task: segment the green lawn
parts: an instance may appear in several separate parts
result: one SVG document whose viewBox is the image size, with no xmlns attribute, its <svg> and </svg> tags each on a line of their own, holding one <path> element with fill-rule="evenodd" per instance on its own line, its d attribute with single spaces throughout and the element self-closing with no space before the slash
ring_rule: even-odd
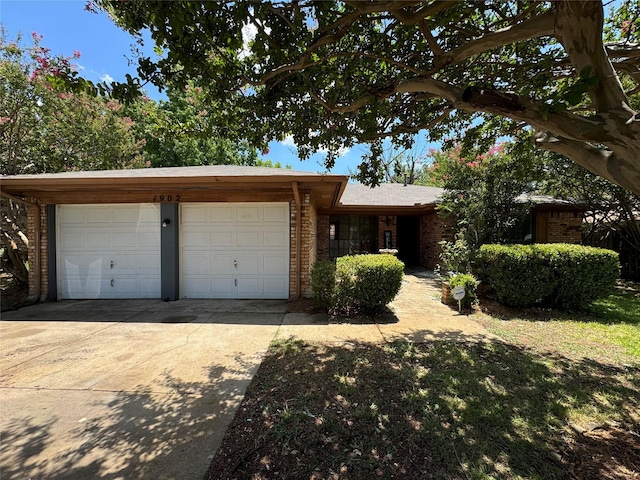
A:
<svg viewBox="0 0 640 480">
<path fill-rule="evenodd" d="M 619 292 L 594 305 L 588 315 L 537 311 L 503 320 L 481 313 L 472 315 L 504 338 L 507 343 L 459 343 L 447 340 L 423 343 L 363 344 L 341 345 L 308 344 L 292 340 L 273 343 L 214 459 L 206 479 L 281 479 L 505 479 L 606 479 L 635 478 L 640 475 L 640 362 L 637 354 L 640 324 L 637 292 Z"/>
<path fill-rule="evenodd" d="M 613 294 L 595 302 L 583 312 L 575 313 L 529 309 L 522 311 L 505 309 L 501 310 L 499 315 L 475 314 L 471 317 L 483 325 L 492 332 L 513 343 L 527 346 L 540 351 L 553 351 L 572 358 L 590 358 L 615 364 L 640 364 L 640 285 L 628 283 L 620 285 Z"/>
</svg>

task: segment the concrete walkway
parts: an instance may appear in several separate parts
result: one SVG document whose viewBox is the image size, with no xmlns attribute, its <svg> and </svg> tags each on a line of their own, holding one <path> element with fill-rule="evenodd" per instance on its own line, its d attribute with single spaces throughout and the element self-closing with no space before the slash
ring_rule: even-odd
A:
<svg viewBox="0 0 640 480">
<path fill-rule="evenodd" d="M 380 343 L 401 340 L 416 342 L 422 342 L 437 339 L 449 339 L 459 341 L 486 341 L 499 339 L 479 324 L 469 319 L 467 315 L 462 314 L 440 302 L 440 284 L 434 273 L 420 268 L 406 272 L 400 293 L 389 306 L 390 313 L 382 315 L 373 321 L 359 321 L 347 320 L 330 323 L 326 315 L 321 314 L 311 315 L 290 313 L 286 315 L 276 337 L 282 339 L 291 337 L 310 342 L 329 342 L 333 343 L 356 342 L 371 342 Z"/>
<path fill-rule="evenodd" d="M 437 283 L 429 272 L 417 271 L 406 275 L 399 298 L 391 304 L 391 312 L 371 322 L 330 323 L 326 315 L 288 314 L 286 301 L 240 301 L 186 300 L 167 303 L 155 300 L 81 301 L 41 304 L 2 314 L 0 325 L 0 479 L 195 479 L 202 478 L 272 339 L 293 337 L 311 342 L 386 342 L 395 340 L 422 341 L 438 338 L 472 341 L 495 339 L 475 322 L 440 303 Z"/>
</svg>

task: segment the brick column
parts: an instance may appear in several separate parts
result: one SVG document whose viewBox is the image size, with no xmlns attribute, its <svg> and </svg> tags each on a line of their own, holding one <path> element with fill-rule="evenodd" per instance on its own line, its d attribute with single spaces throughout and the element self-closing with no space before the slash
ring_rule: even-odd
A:
<svg viewBox="0 0 640 480">
<path fill-rule="evenodd" d="M 27 204 L 27 224 L 28 254 L 29 270 L 28 274 L 29 292 L 29 297 L 36 301 L 40 301 L 48 296 L 48 266 L 47 247 L 48 243 L 47 230 L 47 214 L 45 205 L 39 208 L 34 204 Z M 39 270 L 40 278 L 40 298 L 36 298 L 37 294 L 36 281 L 37 262 L 36 257 L 37 234 L 36 229 L 36 219 L 39 211 L 40 215 L 40 266 Z"/>
</svg>

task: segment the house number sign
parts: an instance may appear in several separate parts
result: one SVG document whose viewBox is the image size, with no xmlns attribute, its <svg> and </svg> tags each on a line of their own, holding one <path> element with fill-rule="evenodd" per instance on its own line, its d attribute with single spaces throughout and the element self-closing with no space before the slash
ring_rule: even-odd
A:
<svg viewBox="0 0 640 480">
<path fill-rule="evenodd" d="M 175 202 L 179 202 L 181 197 L 179 194 L 175 195 L 171 194 L 163 195 L 165 194 L 162 194 L 158 195 L 154 195 L 153 200 L 154 203 Z"/>
</svg>

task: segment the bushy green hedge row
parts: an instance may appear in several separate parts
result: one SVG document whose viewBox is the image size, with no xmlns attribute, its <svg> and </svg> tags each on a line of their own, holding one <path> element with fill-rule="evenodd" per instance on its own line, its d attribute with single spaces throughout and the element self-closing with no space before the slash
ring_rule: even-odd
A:
<svg viewBox="0 0 640 480">
<path fill-rule="evenodd" d="M 324 261 L 319 261 L 314 264 L 311 273 L 311 282 L 312 294 L 314 302 L 321 307 L 330 308 L 333 306 L 334 298 L 336 287 L 336 275 L 334 263 L 328 260 L 322 260 Z"/>
<path fill-rule="evenodd" d="M 383 254 L 381 255 L 359 255 L 339 257 L 336 261 L 335 269 L 331 262 L 325 261 L 316 262 L 311 273 L 311 281 L 314 301 L 319 305 L 329 308 L 341 314 L 357 311 L 372 312 L 378 310 L 393 300 L 400 289 L 405 265 L 393 255 Z"/>
<path fill-rule="evenodd" d="M 620 273 L 618 254 L 612 251 L 598 248 L 566 244 L 536 244 L 534 245 L 483 245 L 477 253 L 474 264 L 474 271 L 481 281 L 494 291 L 497 300 L 506 305 L 520 307 L 527 307 L 536 305 L 568 309 L 582 308 L 599 298 L 608 295 Z"/>
</svg>

